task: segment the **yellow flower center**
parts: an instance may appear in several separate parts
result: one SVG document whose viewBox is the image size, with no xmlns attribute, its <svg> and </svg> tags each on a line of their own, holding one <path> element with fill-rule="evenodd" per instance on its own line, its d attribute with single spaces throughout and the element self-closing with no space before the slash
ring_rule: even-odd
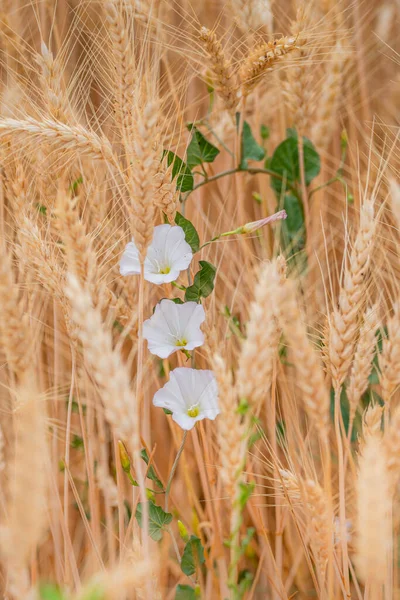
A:
<svg viewBox="0 0 400 600">
<path fill-rule="evenodd" d="M 198 416 L 200 411 L 198 406 L 197 405 L 193 405 L 195 406 L 190 407 L 187 412 L 188 416 L 194 418 Z"/>
<path fill-rule="evenodd" d="M 160 268 L 159 273 L 162 274 L 169 274 L 171 269 L 170 268 L 169 266 L 164 266 L 166 267 Z"/>
<path fill-rule="evenodd" d="M 176 342 L 176 346 L 178 347 L 182 347 L 186 346 L 187 342 L 188 341 L 184 338 L 180 339 L 179 341 L 179 338 Z"/>
</svg>

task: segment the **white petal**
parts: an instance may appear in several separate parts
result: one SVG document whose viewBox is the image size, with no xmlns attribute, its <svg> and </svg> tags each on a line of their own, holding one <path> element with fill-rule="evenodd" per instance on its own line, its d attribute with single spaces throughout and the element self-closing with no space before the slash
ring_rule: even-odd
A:
<svg viewBox="0 0 400 600">
<path fill-rule="evenodd" d="M 143 336 L 148 342 L 149 351 L 162 358 L 166 358 L 172 353 L 181 349 L 185 349 L 192 350 L 197 347 L 201 346 L 204 342 L 204 336 L 200 329 L 200 325 L 205 319 L 205 315 L 203 307 L 193 302 L 178 304 L 168 299 L 163 299 L 156 307 L 154 314 L 149 319 L 144 322 L 143 329 Z M 182 346 L 177 344 L 181 340 L 186 340 L 186 344 Z"/>
<path fill-rule="evenodd" d="M 218 393 L 216 381 L 212 371 L 204 370 L 197 370 L 189 368 L 176 368 L 171 372 L 169 381 L 155 395 L 153 399 L 153 404 L 171 410 L 173 414 L 172 417 L 182 428 L 187 430 L 192 428 L 197 421 L 207 418 L 214 420 L 219 413 L 218 402 L 217 397 Z M 195 417 L 190 417 L 186 412 L 197 404 L 200 413 Z"/>
<path fill-rule="evenodd" d="M 199 404 L 200 412 L 206 412 L 210 411 L 212 415 L 214 410 L 218 409 L 218 404 L 217 399 L 218 395 L 218 391 L 215 377 L 212 371 L 208 370 L 199 370 L 181 367 L 174 369 L 171 373 L 171 378 L 174 377 L 179 388 L 181 397 L 184 399 L 187 409 L 196 404 Z"/>
<path fill-rule="evenodd" d="M 173 413 L 172 418 L 182 429 L 187 430 L 191 430 L 199 419 L 199 417 L 194 418 L 190 417 L 185 413 Z"/>
<path fill-rule="evenodd" d="M 180 274 L 180 269 L 171 269 L 170 273 L 165 274 L 159 273 L 154 273 L 150 271 L 145 270 L 145 279 L 148 281 L 157 285 L 160 285 L 165 283 L 169 283 L 176 280 Z"/>
<path fill-rule="evenodd" d="M 183 230 L 180 226 L 171 227 L 166 240 L 166 250 L 169 262 L 172 268 L 182 270 L 186 269 L 189 266 L 193 256 L 191 248 L 185 239 L 185 234 Z"/>
<path fill-rule="evenodd" d="M 133 241 L 128 243 L 120 260 L 120 272 L 123 276 L 127 275 L 136 274 L 140 274 L 140 266 L 139 253 L 135 244 Z"/>
<path fill-rule="evenodd" d="M 186 413 L 187 408 L 183 399 L 178 385 L 173 375 L 174 371 L 172 371 L 170 375 L 170 380 L 159 390 L 155 394 L 153 398 L 153 405 L 157 407 L 167 408 L 173 412 L 180 413 Z"/>
</svg>

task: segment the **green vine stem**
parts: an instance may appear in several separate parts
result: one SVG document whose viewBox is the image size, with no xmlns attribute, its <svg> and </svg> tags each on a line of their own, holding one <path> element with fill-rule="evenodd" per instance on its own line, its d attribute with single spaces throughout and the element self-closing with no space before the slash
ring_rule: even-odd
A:
<svg viewBox="0 0 400 600">
<path fill-rule="evenodd" d="M 165 509 L 164 507 L 165 512 L 168 512 L 168 508 L 169 496 L 171 486 L 174 475 L 178 465 L 179 460 L 183 451 L 185 443 L 187 436 L 187 431 L 185 431 L 179 448 L 168 479 L 165 492 Z"/>
<path fill-rule="evenodd" d="M 268 169 L 251 167 L 249 168 L 235 167 L 237 168 L 230 169 L 217 174 L 205 180 L 200 182 L 196 185 L 190 190 L 183 195 L 182 199 L 182 203 L 185 203 L 189 196 L 195 191 L 201 187 L 207 184 L 217 180 L 224 177 L 241 172 L 246 173 L 253 175 L 260 174 L 268 175 L 277 179 L 286 181 L 287 188 L 291 190 L 298 197 L 298 191 L 295 187 L 290 185 L 283 176 Z"/>
</svg>

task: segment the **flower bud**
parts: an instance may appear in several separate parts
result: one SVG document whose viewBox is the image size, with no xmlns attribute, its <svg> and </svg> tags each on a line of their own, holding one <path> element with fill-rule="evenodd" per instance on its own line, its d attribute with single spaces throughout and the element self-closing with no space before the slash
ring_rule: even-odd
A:
<svg viewBox="0 0 400 600">
<path fill-rule="evenodd" d="M 118 444 L 120 457 L 121 465 L 124 471 L 129 474 L 131 465 L 130 458 L 124 444 L 121 440 L 118 440 Z"/>
<path fill-rule="evenodd" d="M 186 528 L 182 521 L 178 520 L 178 528 L 180 536 L 184 542 L 188 542 L 190 538 L 190 537 Z"/>
</svg>

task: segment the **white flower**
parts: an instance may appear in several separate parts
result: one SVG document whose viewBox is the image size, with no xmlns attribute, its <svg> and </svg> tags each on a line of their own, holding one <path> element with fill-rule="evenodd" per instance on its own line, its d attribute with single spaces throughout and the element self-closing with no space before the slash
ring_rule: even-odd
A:
<svg viewBox="0 0 400 600">
<path fill-rule="evenodd" d="M 206 418 L 214 420 L 220 412 L 218 405 L 218 392 L 216 380 L 212 371 L 208 370 L 199 370 L 188 368 L 176 368 L 170 374 L 170 380 L 154 395 L 153 402 L 154 406 L 165 408 L 172 412 L 172 419 L 179 424 L 182 429 L 189 430 L 193 428 L 196 422 Z"/>
<path fill-rule="evenodd" d="M 143 327 L 143 336 L 148 342 L 148 347 L 150 352 L 162 358 L 166 358 L 176 351 L 184 349 L 191 350 L 204 344 L 204 336 L 200 328 L 201 323 L 205 321 L 205 313 L 202 306 L 194 302 L 188 302 L 181 304 L 177 304 L 171 300 L 167 299 L 163 299 L 156 307 L 153 316 L 144 322 Z"/>
<path fill-rule="evenodd" d="M 169 283 L 177 279 L 181 271 L 187 269 L 193 257 L 191 248 L 185 240 L 185 234 L 183 230 L 180 226 L 172 226 L 168 224 L 164 224 L 155 227 L 152 241 L 148 249 L 144 264 L 144 278 L 148 281 L 157 284 Z M 134 241 L 130 241 L 127 245 L 120 261 L 120 275 L 124 275 L 140 274 L 140 263 L 138 250 Z"/>
</svg>

